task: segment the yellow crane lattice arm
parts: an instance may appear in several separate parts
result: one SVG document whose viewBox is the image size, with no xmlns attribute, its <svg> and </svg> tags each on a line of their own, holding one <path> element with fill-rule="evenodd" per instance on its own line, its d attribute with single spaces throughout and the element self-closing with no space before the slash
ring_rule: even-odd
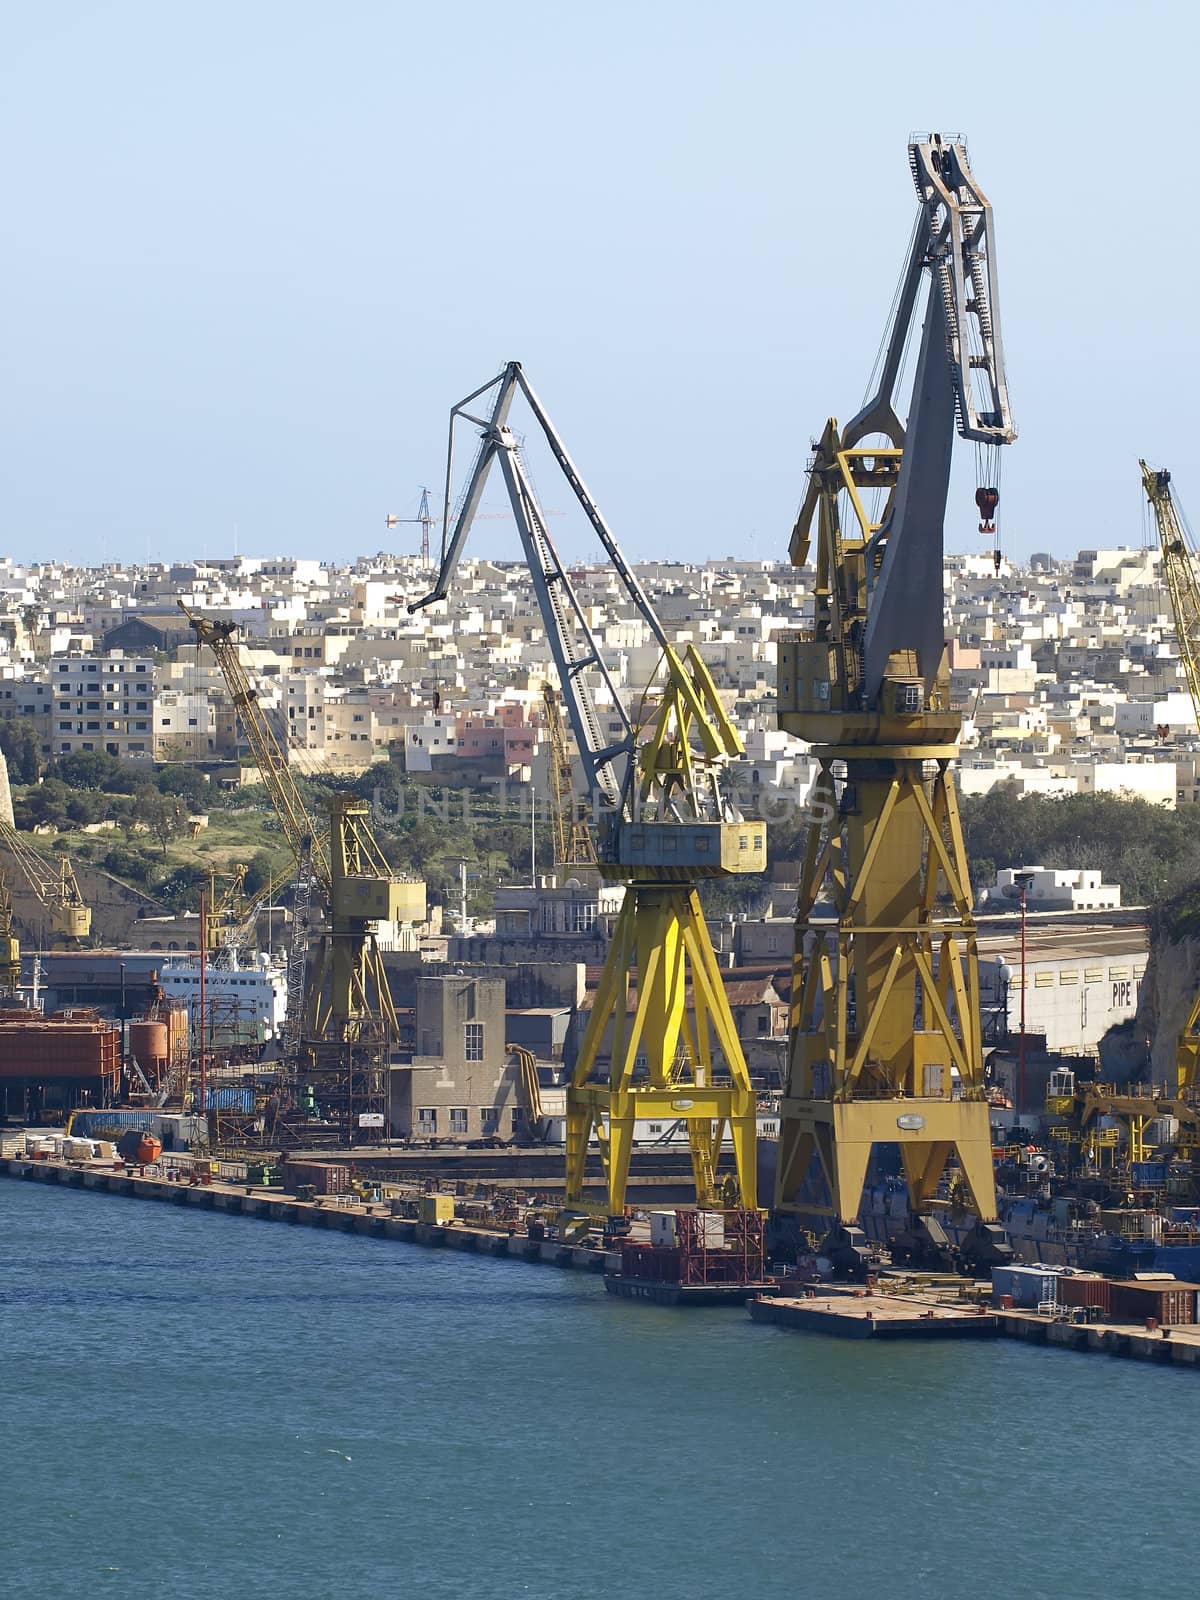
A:
<svg viewBox="0 0 1200 1600">
<path fill-rule="evenodd" d="M 1144 488 L 1155 517 L 1162 557 L 1163 568 L 1173 612 L 1180 653 L 1197 723 L 1200 727 L 1200 583 L 1197 578 L 1195 554 L 1170 486 L 1172 478 L 1167 470 L 1150 468 L 1144 460 L 1139 462 Z"/>
<path fill-rule="evenodd" d="M 0 817 L 0 842 L 13 857 L 33 892 L 47 909 L 82 911 L 86 909 L 71 862 L 64 856 L 53 863 L 24 840 L 16 829 Z"/>
<path fill-rule="evenodd" d="M 210 647 L 224 678 L 246 737 L 293 853 L 299 859 L 307 842 L 317 880 L 328 894 L 332 881 L 328 852 L 295 783 L 285 751 L 258 702 L 258 696 L 232 639 L 237 624 L 199 617 L 180 600 L 179 605 L 194 632 L 198 644 Z"/>
</svg>

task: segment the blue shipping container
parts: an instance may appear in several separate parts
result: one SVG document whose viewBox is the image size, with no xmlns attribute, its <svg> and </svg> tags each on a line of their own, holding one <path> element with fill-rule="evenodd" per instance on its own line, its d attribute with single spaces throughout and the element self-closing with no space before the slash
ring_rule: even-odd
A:
<svg viewBox="0 0 1200 1600">
<path fill-rule="evenodd" d="M 1044 1301 L 1057 1301 L 1057 1270 L 1043 1265 L 1028 1266 L 995 1266 L 992 1271 L 993 1303 L 998 1305 L 1003 1295 L 1011 1296 L 1014 1308 L 1035 1309 Z"/>
<path fill-rule="evenodd" d="M 206 1095 L 206 1110 L 236 1110 L 246 1113 L 252 1112 L 254 1108 L 254 1090 L 237 1086 L 209 1086 Z"/>
</svg>

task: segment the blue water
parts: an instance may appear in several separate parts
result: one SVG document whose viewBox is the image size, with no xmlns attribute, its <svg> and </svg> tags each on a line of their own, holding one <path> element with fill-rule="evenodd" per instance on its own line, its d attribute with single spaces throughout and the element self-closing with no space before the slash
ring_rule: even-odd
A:
<svg viewBox="0 0 1200 1600">
<path fill-rule="evenodd" d="M 456 1600 L 705 1600 L 710 1597 L 1091 1600 L 1155 1592 L 1184 1559 L 1200 1378 L 1194 1373 L 1000 1342 L 994 1345 L 868 1346 L 756 1327 L 740 1310 L 680 1313 L 612 1301 L 594 1279 L 556 1270 L 7 1181 L 0 1183 L 0 1363 L 4 1381 L 0 1591 L 5 1597 L 178 1596 Z"/>
</svg>

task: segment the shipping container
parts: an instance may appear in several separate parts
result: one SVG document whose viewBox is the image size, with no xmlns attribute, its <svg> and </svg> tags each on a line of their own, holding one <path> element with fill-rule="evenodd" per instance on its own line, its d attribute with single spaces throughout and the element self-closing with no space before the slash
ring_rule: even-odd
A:
<svg viewBox="0 0 1200 1600">
<path fill-rule="evenodd" d="M 283 1164 L 283 1185 L 289 1190 L 294 1190 L 298 1184 L 311 1186 L 317 1195 L 331 1195 L 349 1192 L 351 1188 L 351 1175 L 347 1165 L 289 1160 Z"/>
<path fill-rule="evenodd" d="M 233 1085 L 209 1085 L 206 1092 L 206 1110 L 233 1110 L 248 1114 L 254 1111 L 254 1092 L 252 1088 Z"/>
<path fill-rule="evenodd" d="M 1024 1309 L 1034 1309 L 1046 1302 L 1056 1303 L 1060 1273 L 1055 1268 L 1040 1264 L 1028 1266 L 996 1266 L 992 1268 L 993 1304 L 1001 1304 L 1003 1296 L 1009 1296 L 1014 1307 Z"/>
<path fill-rule="evenodd" d="M 1111 1314 L 1114 1321 L 1121 1323 L 1142 1323 L 1152 1317 L 1165 1326 L 1191 1325 L 1197 1322 L 1197 1295 L 1200 1291 L 1200 1285 L 1166 1278 L 1159 1280 L 1126 1280 L 1112 1282 Z"/>
<path fill-rule="evenodd" d="M 1058 1280 L 1057 1290 L 1058 1304 L 1067 1307 L 1097 1307 L 1106 1313 L 1110 1313 L 1112 1284 L 1110 1280 L 1095 1274 L 1077 1274 L 1063 1273 Z"/>
</svg>

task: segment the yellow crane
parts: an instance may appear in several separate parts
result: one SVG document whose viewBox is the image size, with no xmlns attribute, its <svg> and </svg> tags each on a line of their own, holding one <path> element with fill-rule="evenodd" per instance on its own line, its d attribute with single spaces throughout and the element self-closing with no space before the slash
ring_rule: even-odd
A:
<svg viewBox="0 0 1200 1600">
<path fill-rule="evenodd" d="M 21 961 L 19 943 L 13 930 L 13 913 L 11 892 L 1 864 L 0 867 L 0 998 L 13 1000 L 17 996 L 20 979 Z"/>
<path fill-rule="evenodd" d="M 1142 483 L 1155 519 L 1160 546 L 1163 574 L 1169 594 L 1181 660 L 1192 702 L 1195 721 L 1200 729 L 1200 581 L 1197 576 L 1197 553 L 1171 486 L 1171 472 L 1150 467 L 1144 459 L 1139 461 Z M 1180 1094 L 1200 1088 L 1200 995 L 1198 991 L 1177 1043 L 1177 1086 Z"/>
<path fill-rule="evenodd" d="M 0 814 L 0 845 L 12 856 L 24 880 L 47 912 L 51 935 L 67 943 L 76 943 L 87 938 L 91 929 L 91 911 L 84 901 L 70 860 L 64 854 L 53 863 L 27 842 L 13 825 Z"/>
<path fill-rule="evenodd" d="M 577 797 L 559 696 L 551 684 L 542 687 L 549 746 L 548 762 L 551 788 L 551 817 L 553 829 L 555 865 L 564 868 L 596 865 L 596 849 L 587 815 L 588 802 Z"/>
<path fill-rule="evenodd" d="M 331 795 L 325 843 L 298 789 L 286 752 L 265 714 L 235 642 L 236 624 L 198 616 L 179 602 L 199 645 L 210 647 L 225 680 L 252 753 L 301 872 L 308 870 L 327 901 L 328 918 L 308 980 L 300 1036 L 308 1053 L 319 1056 L 322 1046 L 381 1046 L 399 1036 L 396 1013 L 377 938 L 378 924 L 387 921 L 421 921 L 425 915 L 425 884 L 420 880 L 392 872 L 371 829 L 369 803 L 352 793 Z M 294 1019 L 289 1019 L 289 1035 L 295 1037 Z"/>
<path fill-rule="evenodd" d="M 244 863 L 234 864 L 224 888 L 218 889 L 218 877 L 215 870 L 210 870 L 205 919 L 206 951 L 211 954 L 223 951 L 235 944 L 246 917 L 243 889 L 248 869 Z M 252 910 L 257 917 L 257 902 Z"/>
<path fill-rule="evenodd" d="M 912 1212 L 926 1211 L 953 1153 L 983 1221 L 996 1217 L 988 1107 L 983 1076 L 976 929 L 952 771 L 962 719 L 950 709 L 944 626 L 943 527 L 954 432 L 977 443 L 989 477 L 976 494 L 982 530 L 994 534 L 998 448 L 1014 438 L 1004 374 L 995 286 L 990 206 L 972 176 L 964 144 L 956 137 L 916 135 L 907 152 L 920 207 L 875 393 L 844 430 L 831 418 L 817 444 L 789 554 L 802 567 L 816 543 L 813 625 L 781 642 L 778 663 L 779 724 L 810 743 L 817 766 L 797 917 L 787 1089 L 781 1106 L 775 1209 L 790 1227 L 822 1217 L 834 1233 L 857 1219 L 873 1146 L 899 1144 Z M 924 320 L 907 418 L 902 424 L 895 408 L 906 346 L 919 324 L 924 294 Z"/>
<path fill-rule="evenodd" d="M 622 1216 L 637 1122 L 648 1117 L 687 1125 L 698 1202 L 718 1203 L 717 1165 L 727 1129 L 731 1137 L 741 1206 L 756 1207 L 756 1098 L 697 892 L 702 880 L 765 869 L 765 823 L 743 819 L 722 786 L 720 769 L 743 749 L 703 660 L 692 645 L 682 656 L 674 648 L 521 367 L 514 362 L 452 409 L 441 567 L 434 591 L 409 607 L 411 612 L 445 598 L 492 465 L 498 465 L 507 489 L 598 825 L 597 866 L 601 878 L 628 885 L 566 1095 L 566 1204 L 584 1210 L 585 1167 L 593 1135 L 603 1159 L 607 1214 Z M 508 413 L 522 395 L 579 505 L 605 550 L 621 588 L 661 651 L 659 699 L 644 728 L 634 728 L 549 531 Z M 450 516 L 455 424 L 460 417 L 479 431 L 480 445 L 452 526 Z M 488 393 L 492 397 L 480 416 L 467 409 Z"/>
</svg>

